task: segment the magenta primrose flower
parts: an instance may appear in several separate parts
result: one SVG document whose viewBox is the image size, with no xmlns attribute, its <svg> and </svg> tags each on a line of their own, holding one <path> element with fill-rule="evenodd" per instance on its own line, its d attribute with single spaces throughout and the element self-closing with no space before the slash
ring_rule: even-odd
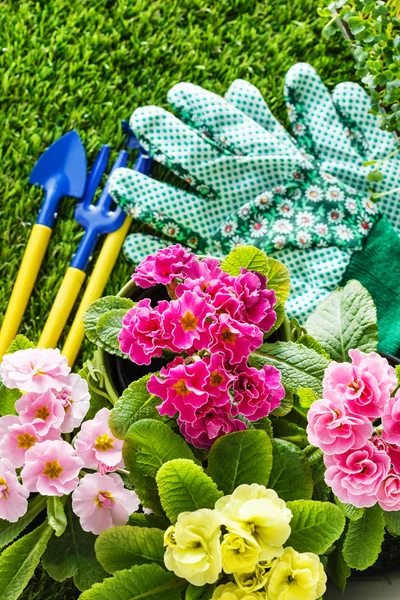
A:
<svg viewBox="0 0 400 600">
<path fill-rule="evenodd" d="M 137 267 L 135 272 L 132 277 L 136 284 L 143 288 L 148 288 L 160 283 L 164 285 L 170 284 L 176 277 L 182 277 L 184 267 L 193 260 L 197 260 L 196 256 L 189 253 L 178 244 L 159 250 L 154 254 L 149 256 Z"/>
<path fill-rule="evenodd" d="M 276 301 L 276 296 L 274 290 L 267 288 L 267 278 L 259 273 L 250 272 L 241 267 L 241 274 L 234 279 L 233 287 L 241 304 L 241 316 L 244 321 L 258 325 L 264 331 L 269 331 L 275 323 L 276 319 L 276 314 L 274 308 Z"/>
<path fill-rule="evenodd" d="M 261 346 L 263 340 L 263 336 L 261 330 L 257 326 L 246 323 L 242 323 L 233 319 L 226 314 L 220 314 L 217 318 L 210 326 L 209 330 L 211 339 L 209 349 L 212 352 L 221 352 L 229 363 L 233 364 L 237 364 L 247 359 L 252 351 Z"/>
<path fill-rule="evenodd" d="M 147 298 L 140 301 L 131 309 L 125 315 L 122 322 L 123 327 L 119 333 L 118 338 L 122 352 L 129 355 L 132 361 L 140 365 L 149 365 L 153 357 L 160 357 L 164 346 L 161 319 L 162 311 L 167 309 L 170 304 L 166 301 L 162 301 L 156 309 L 151 309 L 151 300 Z"/>
<path fill-rule="evenodd" d="M 242 364 L 238 370 L 237 377 L 233 386 L 234 396 L 234 404 L 232 408 L 232 414 L 235 415 L 241 414 L 251 421 L 256 421 L 267 415 L 280 405 L 281 401 L 285 395 L 285 391 L 281 383 L 281 376 L 279 370 L 272 366 L 264 365 L 261 370 Z"/>
<path fill-rule="evenodd" d="M 230 413 L 231 405 L 229 402 L 222 406 L 216 406 L 210 402 L 196 411 L 195 419 L 191 422 L 184 421 L 178 418 L 177 421 L 181 432 L 187 441 L 196 447 L 209 450 L 215 440 L 224 435 L 237 431 L 246 429 L 245 423 L 238 419 L 233 418 Z"/>
<path fill-rule="evenodd" d="M 166 338 L 164 347 L 171 347 L 179 351 L 190 349 L 193 345 L 196 349 L 200 350 L 206 347 L 209 340 L 209 328 L 210 324 L 207 320 L 215 313 L 215 309 L 212 305 L 207 303 L 206 299 L 191 291 L 186 291 L 178 299 L 170 302 L 168 309 L 163 312 L 162 319 L 162 324 L 163 328 L 166 333 Z M 167 339 L 172 339 L 172 347 L 168 343 Z"/>
<path fill-rule="evenodd" d="M 65 417 L 65 411 L 63 406 L 51 389 L 41 393 L 32 393 L 25 394 L 16 402 L 15 406 L 22 425 L 32 424 L 39 435 L 46 436 L 52 428 L 59 432 Z"/>
<path fill-rule="evenodd" d="M 72 507 L 74 512 L 80 519 L 81 526 L 84 531 L 91 532 L 97 535 L 109 528 L 119 525 L 125 525 L 130 515 L 139 509 L 140 501 L 135 492 L 125 489 L 121 477 L 115 473 L 107 475 L 96 473 L 93 474 L 86 474 L 80 481 L 78 486 L 72 495 Z"/>
<path fill-rule="evenodd" d="M 81 469 L 84 465 L 82 460 L 76 455 L 73 447 L 65 441 L 61 440 L 48 440 L 43 442 L 37 443 L 26 452 L 25 457 L 25 465 L 21 471 L 21 475 L 24 486 L 31 492 L 38 492 L 43 495 L 50 496 L 62 496 L 71 492 L 75 489 L 79 481 L 78 476 Z"/>
<path fill-rule="evenodd" d="M 76 454 L 80 457 L 85 467 L 96 469 L 100 466 L 103 472 L 113 470 L 117 467 L 123 467 L 122 453 L 123 441 L 116 438 L 112 433 L 109 427 L 108 423 L 110 412 L 108 408 L 102 408 L 96 415 L 94 419 L 86 421 L 82 424 L 81 429 L 76 438 L 75 443 Z"/>
<path fill-rule="evenodd" d="M 36 349 L 30 349 L 20 350 L 14 353 L 5 355 L 0 365 L 0 375 L 5 386 L 12 389 L 16 388 L 26 392 L 42 393 L 52 388 L 58 391 L 66 384 L 66 378 L 70 371 L 66 357 L 62 356 L 58 349 Z"/>
<path fill-rule="evenodd" d="M 13 465 L 5 458 L 0 458 L 0 518 L 13 523 L 26 513 L 28 506 L 27 499 L 29 496 L 29 490 L 19 482 Z"/>
</svg>

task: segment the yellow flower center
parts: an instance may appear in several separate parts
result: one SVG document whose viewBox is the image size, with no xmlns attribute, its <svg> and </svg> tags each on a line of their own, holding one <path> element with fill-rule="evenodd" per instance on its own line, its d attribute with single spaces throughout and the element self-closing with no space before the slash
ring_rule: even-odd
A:
<svg viewBox="0 0 400 600">
<path fill-rule="evenodd" d="M 43 474 L 45 475 L 50 479 L 55 479 L 59 477 L 63 471 L 63 469 L 60 464 L 58 460 L 56 460 L 52 461 L 46 462 L 45 467 Z"/>
<path fill-rule="evenodd" d="M 185 380 L 181 379 L 180 378 L 177 382 L 172 385 L 172 389 L 173 387 L 177 393 L 178 394 L 184 397 L 188 395 L 189 395 L 190 392 L 187 387 Z"/>
<path fill-rule="evenodd" d="M 22 449 L 26 449 L 26 450 L 30 448 L 36 443 L 37 439 L 36 437 L 32 435 L 27 433 L 24 433 L 17 436 L 18 448 Z"/>
<path fill-rule="evenodd" d="M 0 499 L 3 498 L 7 498 L 9 489 L 7 483 L 5 479 L 1 478 L 0 479 Z"/>
<path fill-rule="evenodd" d="M 189 311 L 187 311 L 180 320 L 180 323 L 182 327 L 185 332 L 192 331 L 196 329 L 199 319 L 193 315 L 193 313 Z"/>
<path fill-rule="evenodd" d="M 113 438 L 109 437 L 107 433 L 105 433 L 102 435 L 97 437 L 94 446 L 95 450 L 102 452 L 106 452 L 113 448 L 114 440 Z"/>
<path fill-rule="evenodd" d="M 235 341 L 236 341 L 237 335 L 227 328 L 224 328 L 221 333 L 221 339 L 228 344 L 234 345 Z"/>
<path fill-rule="evenodd" d="M 216 370 L 210 374 L 210 385 L 215 387 L 220 385 L 220 384 L 224 382 L 225 378 L 223 375 Z"/>
<path fill-rule="evenodd" d="M 46 421 L 49 416 L 50 416 L 50 412 L 48 408 L 45 406 L 44 406 L 37 409 L 35 414 L 35 418 L 40 419 Z"/>
<path fill-rule="evenodd" d="M 95 500 L 96 504 L 98 508 L 111 508 L 115 505 L 115 501 L 110 492 L 106 491 L 101 491 L 96 495 Z"/>
</svg>

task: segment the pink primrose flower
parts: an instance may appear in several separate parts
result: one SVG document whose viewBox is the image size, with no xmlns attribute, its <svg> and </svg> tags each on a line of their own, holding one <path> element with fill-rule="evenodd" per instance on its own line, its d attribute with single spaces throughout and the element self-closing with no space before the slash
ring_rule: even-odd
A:
<svg viewBox="0 0 400 600">
<path fill-rule="evenodd" d="M 182 278 L 184 267 L 193 261 L 197 261 L 195 255 L 189 253 L 178 244 L 159 250 L 153 255 L 148 256 L 136 269 L 132 277 L 136 284 L 143 288 L 148 288 L 160 283 L 164 285 L 170 284 L 176 278 Z"/>
<path fill-rule="evenodd" d="M 211 402 L 196 411 L 196 419 L 192 422 L 186 422 L 178 419 L 178 423 L 181 431 L 187 441 L 196 447 L 208 450 L 219 437 L 232 432 L 246 429 L 245 423 L 238 419 L 232 418 L 230 412 L 231 404 L 227 403 L 223 406 L 217 407 Z"/>
<path fill-rule="evenodd" d="M 126 524 L 130 515 L 139 509 L 140 501 L 135 492 L 125 489 L 121 477 L 115 473 L 107 475 L 95 473 L 85 475 L 80 481 L 78 486 L 72 495 L 72 509 L 80 519 L 80 523 L 83 530 L 98 535 L 103 531 L 112 527 Z"/>
<path fill-rule="evenodd" d="M 59 349 L 36 349 L 20 350 L 14 353 L 5 355 L 0 366 L 0 376 L 3 380 L 5 386 L 12 389 L 16 388 L 26 392 L 41 393 L 51 388 L 58 390 L 62 389 L 66 382 L 66 378 L 70 371 L 67 361 L 67 358 L 61 355 Z"/>
<path fill-rule="evenodd" d="M 260 329 L 253 324 L 241 323 L 233 319 L 228 314 L 220 314 L 214 323 L 211 324 L 209 329 L 211 337 L 209 348 L 210 352 L 221 352 L 231 364 L 237 364 L 247 359 L 252 351 L 261 346 L 263 339 L 263 335 Z"/>
<path fill-rule="evenodd" d="M 256 324 L 262 331 L 269 331 L 275 323 L 276 319 L 276 315 L 274 308 L 276 301 L 276 296 L 274 290 L 267 288 L 267 278 L 259 273 L 248 271 L 241 267 L 241 274 L 235 278 L 233 287 L 237 296 L 241 303 L 241 309 L 240 313 L 242 318 L 245 322 Z"/>
<path fill-rule="evenodd" d="M 395 395 L 395 396 L 389 399 L 385 407 L 382 419 L 383 431 L 382 435 L 385 440 L 386 441 L 400 446 L 400 390 L 398 390 Z"/>
<path fill-rule="evenodd" d="M 46 436 L 40 436 L 37 432 L 35 428 L 31 423 L 21 424 L 18 417 L 13 417 L 7 416 L 0 419 L 0 456 L 6 458 L 16 467 L 21 467 L 25 461 L 25 455 L 27 451 L 38 442 L 44 441 L 46 439 L 60 439 L 60 432 L 51 428 Z"/>
<path fill-rule="evenodd" d="M 208 375 L 205 381 L 204 389 L 209 395 L 213 399 L 213 403 L 217 406 L 226 404 L 226 402 L 230 400 L 229 391 L 230 387 L 237 377 L 228 371 L 227 371 L 223 355 L 218 353 L 216 353 L 203 359 L 208 369 Z"/>
<path fill-rule="evenodd" d="M 400 510 L 400 475 L 393 470 L 391 470 L 380 486 L 377 492 L 377 499 L 379 504 L 384 511 L 396 511 Z"/>
<path fill-rule="evenodd" d="M 388 454 L 391 461 L 392 468 L 398 473 L 400 474 L 400 447 L 394 444 L 391 444 L 385 441 L 382 435 L 374 435 L 370 440 L 375 446 L 379 450 L 384 451 Z"/>
<path fill-rule="evenodd" d="M 389 400 L 391 394 L 397 383 L 395 370 L 389 365 L 387 360 L 374 352 L 366 354 L 358 350 L 350 350 L 349 354 L 353 363 L 342 363 L 332 362 L 327 368 L 323 382 L 324 392 L 328 390 L 334 390 L 343 396 L 344 401 L 350 412 L 367 417 L 372 420 L 382 416 L 386 404 Z"/>
<path fill-rule="evenodd" d="M 77 374 L 70 374 L 67 378 L 67 384 L 59 392 L 55 392 L 55 396 L 64 409 L 64 417 L 61 426 L 61 433 L 67 433 L 71 432 L 76 428 L 80 426 L 90 407 L 90 396 L 87 381 Z"/>
<path fill-rule="evenodd" d="M 16 475 L 14 466 L 5 457 L 0 460 L 0 518 L 13 523 L 15 522 L 27 512 L 28 505 L 27 500 L 29 496 L 29 491 L 25 486 L 20 484 Z"/>
<path fill-rule="evenodd" d="M 373 429 L 372 424 L 367 417 L 362 416 L 349 413 L 341 395 L 334 390 L 326 391 L 322 400 L 315 401 L 309 409 L 307 417 L 308 421 L 307 432 L 309 443 L 321 449 L 325 454 L 338 454 L 364 446 L 367 440 L 371 437 Z"/>
<path fill-rule="evenodd" d="M 379 450 L 368 440 L 363 447 L 355 450 L 351 449 L 341 454 L 325 455 L 324 459 L 327 470 L 325 474 L 325 480 L 342 503 L 350 503 L 359 508 L 373 506 L 376 502 L 376 495 L 382 483 L 389 473 L 390 467 L 390 459 L 386 452 Z"/>
<path fill-rule="evenodd" d="M 105 466 L 113 468 L 123 466 L 122 454 L 123 440 L 119 440 L 112 434 L 108 424 L 110 412 L 108 408 L 102 408 L 96 415 L 94 419 L 86 421 L 82 424 L 81 429 L 76 438 L 75 443 L 76 454 L 81 458 L 85 467 L 90 468 L 97 469 L 102 462 L 101 467 L 104 473 Z"/>
<path fill-rule="evenodd" d="M 160 415 L 167 415 L 172 417 L 179 413 L 180 420 L 193 422 L 196 418 L 196 410 L 208 402 L 208 394 L 205 388 L 206 381 L 209 376 L 209 370 L 206 364 L 203 360 L 199 360 L 187 365 L 182 357 L 177 357 L 167 367 L 163 367 L 160 372 L 160 376 L 152 375 L 146 387 L 150 393 L 160 397 L 163 401 L 161 405 L 157 406 Z"/>
<path fill-rule="evenodd" d="M 171 301 L 168 309 L 163 312 L 162 319 L 162 327 L 166 334 L 166 339 L 172 339 L 172 349 L 182 350 L 186 350 L 194 346 L 200 350 L 207 346 L 209 339 L 208 328 L 209 330 L 209 324 L 206 320 L 214 314 L 215 310 L 206 300 L 195 292 L 190 291 L 186 291 L 176 300 Z"/>
<path fill-rule="evenodd" d="M 267 415 L 273 410 L 278 407 L 285 394 L 285 391 L 281 383 L 281 376 L 280 371 L 273 366 L 264 365 L 261 370 L 243 364 L 237 370 L 237 379 L 233 385 L 234 395 L 234 405 L 232 408 L 232 415 L 242 414 L 251 421 L 256 421 Z"/>
<path fill-rule="evenodd" d="M 59 432 L 65 416 L 64 408 L 53 390 L 48 390 L 42 393 L 29 393 L 25 394 L 16 402 L 15 407 L 19 415 L 21 424 L 32 424 L 39 435 L 46 436 L 51 429 L 55 430 Z"/>
<path fill-rule="evenodd" d="M 23 483 L 30 492 L 38 492 L 43 495 L 50 496 L 62 496 L 69 493 L 75 489 L 79 481 L 78 476 L 81 469 L 84 465 L 82 460 L 76 455 L 73 447 L 65 441 L 61 440 L 48 440 L 43 442 L 37 443 L 26 452 L 25 457 L 25 465 L 21 471 L 21 475 Z"/>
<path fill-rule="evenodd" d="M 225 286 L 229 286 L 233 285 L 234 277 L 223 271 L 220 266 L 220 261 L 215 258 L 204 258 L 199 261 L 197 260 L 193 260 L 189 262 L 184 266 L 183 273 L 186 281 L 195 280 L 203 282 L 204 284 L 208 284 L 213 281 L 221 281 Z"/>
</svg>

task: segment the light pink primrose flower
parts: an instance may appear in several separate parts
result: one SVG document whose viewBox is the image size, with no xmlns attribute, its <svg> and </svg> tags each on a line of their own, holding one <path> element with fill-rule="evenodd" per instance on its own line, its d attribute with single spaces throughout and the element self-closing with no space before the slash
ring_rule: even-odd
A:
<svg viewBox="0 0 400 600">
<path fill-rule="evenodd" d="M 392 467 L 396 472 L 400 474 L 400 447 L 394 444 L 390 444 L 383 439 L 382 435 L 374 435 L 370 440 L 375 446 L 378 450 L 384 451 L 388 454 L 391 461 Z"/>
<path fill-rule="evenodd" d="M 348 350 L 353 363 L 338 363 L 333 361 L 327 368 L 323 382 L 324 393 L 328 390 L 334 390 L 343 396 L 344 401 L 350 412 L 367 417 L 372 420 L 381 417 L 392 392 L 397 384 L 395 369 L 389 365 L 388 361 L 374 352 L 366 354 L 358 350 Z"/>
<path fill-rule="evenodd" d="M 81 526 L 84 531 L 91 532 L 97 535 L 103 531 L 112 527 L 126 524 L 130 515 L 139 509 L 140 504 L 140 500 L 135 492 L 125 489 L 121 478 L 118 474 L 103 475 L 99 473 L 87 474 L 80 480 L 79 485 L 72 495 L 72 508 L 75 513 L 80 519 Z"/>
<path fill-rule="evenodd" d="M 273 410 L 279 406 L 285 394 L 285 391 L 281 383 L 281 376 L 280 371 L 273 366 L 264 365 L 261 370 L 243 364 L 237 370 L 237 379 L 233 386 L 234 394 L 234 405 L 232 408 L 232 415 L 242 414 L 251 421 L 256 421 L 267 415 Z"/>
<path fill-rule="evenodd" d="M 194 346 L 199 350 L 207 346 L 209 339 L 208 329 L 210 324 L 205 320 L 214 314 L 215 310 L 211 305 L 207 303 L 206 299 L 191 291 L 185 291 L 179 299 L 171 301 L 169 307 L 162 315 L 162 326 L 168 338 L 172 339 L 172 348 L 180 350 L 186 350 Z"/>
<path fill-rule="evenodd" d="M 55 396 L 64 409 L 64 418 L 61 427 L 61 433 L 67 433 L 72 432 L 75 428 L 79 427 L 88 411 L 90 406 L 90 395 L 87 381 L 77 374 L 69 374 L 67 378 L 67 383 L 60 392 L 55 392 Z"/>
<path fill-rule="evenodd" d="M 48 440 L 43 442 L 37 443 L 26 452 L 25 457 L 25 465 L 21 472 L 22 482 L 30 492 L 38 492 L 43 495 L 50 496 L 62 496 L 69 493 L 75 489 L 78 484 L 78 475 L 83 465 L 83 461 L 75 455 L 74 449 L 68 442 L 61 440 Z"/>
<path fill-rule="evenodd" d="M 382 483 L 377 493 L 377 499 L 379 504 L 384 511 L 396 511 L 400 510 L 400 475 L 393 470 L 391 470 L 386 478 Z"/>
<path fill-rule="evenodd" d="M 380 486 L 387 476 L 390 469 L 390 460 L 386 452 L 379 450 L 368 440 L 364 447 L 354 450 L 349 450 L 341 454 L 325 455 L 324 459 L 327 470 L 325 474 L 325 480 L 342 503 L 350 503 L 359 508 L 373 506 L 376 502 L 376 495 Z"/>
<path fill-rule="evenodd" d="M 231 364 L 237 364 L 247 359 L 251 352 L 262 345 L 263 335 L 260 329 L 253 324 L 241 323 L 233 319 L 228 314 L 220 314 L 215 322 L 210 325 L 209 331 L 212 338 L 209 346 L 210 352 L 221 352 Z"/>
<path fill-rule="evenodd" d="M 27 512 L 28 505 L 27 500 L 29 496 L 29 491 L 25 486 L 20 484 L 16 475 L 14 466 L 5 457 L 0 460 L 0 518 L 13 523 L 15 522 Z"/>
<path fill-rule="evenodd" d="M 48 439 L 60 439 L 60 432 L 52 428 L 47 435 L 43 437 L 38 434 L 35 428 L 31 423 L 21 424 L 18 417 L 13 417 L 7 416 L 0 419 L 0 456 L 6 458 L 16 467 L 21 467 L 25 461 L 25 455 L 28 450 L 38 442 Z"/>
<path fill-rule="evenodd" d="M 178 244 L 156 251 L 154 255 L 148 256 L 136 269 L 132 277 L 136 284 L 143 288 L 149 288 L 159 283 L 165 285 L 169 284 L 177 277 L 182 277 L 184 267 L 192 261 L 197 261 L 195 255 L 189 253 Z"/>
<path fill-rule="evenodd" d="M 382 419 L 383 431 L 382 435 L 385 441 L 399 445 L 400 445 L 400 390 L 398 390 L 393 398 L 389 399 L 385 407 Z"/>
<path fill-rule="evenodd" d="M 177 421 L 181 432 L 187 441 L 196 447 L 209 450 L 216 439 L 222 436 L 233 432 L 246 429 L 245 423 L 238 419 L 232 418 L 230 412 L 231 406 L 229 402 L 223 406 L 217 407 L 211 402 L 196 411 L 196 419 L 192 422 L 186 422 L 179 419 Z"/>
<path fill-rule="evenodd" d="M 241 267 L 241 274 L 235 278 L 233 287 L 241 303 L 240 315 L 243 321 L 258 325 L 259 328 L 267 332 L 272 328 L 276 320 L 276 315 L 274 308 L 276 301 L 276 296 L 274 290 L 267 288 L 267 278 L 259 273 L 251 272 Z M 237 320 L 239 315 L 236 315 Z"/>
<path fill-rule="evenodd" d="M 29 393 L 25 394 L 16 402 L 15 407 L 19 415 L 20 420 L 23 425 L 28 424 L 32 424 L 39 435 L 44 436 L 48 434 L 51 429 L 55 429 L 59 432 L 65 416 L 65 412 L 63 407 L 51 389 L 42 393 Z"/>
<path fill-rule="evenodd" d="M 167 367 L 163 367 L 160 372 L 160 376 L 152 375 L 147 385 L 148 391 L 162 399 L 163 403 L 156 407 L 161 415 L 166 415 L 173 417 L 178 412 L 181 420 L 193 422 L 196 418 L 196 410 L 208 402 L 208 394 L 205 388 L 205 383 L 209 375 L 209 370 L 207 365 L 204 360 L 199 360 L 187 365 L 182 357 L 177 357 Z M 222 402 L 225 401 L 223 397 Z"/>
<path fill-rule="evenodd" d="M 66 378 L 70 371 L 67 361 L 67 358 L 61 355 L 58 349 L 36 349 L 30 349 L 20 350 L 14 353 L 5 355 L 0 366 L 0 375 L 5 386 L 12 389 L 16 388 L 26 392 L 41 393 L 51 388 L 58 390 L 62 389 L 66 382 Z"/>
<path fill-rule="evenodd" d="M 362 447 L 371 436 L 373 431 L 372 424 L 367 417 L 362 416 L 349 413 L 341 395 L 334 390 L 326 391 L 322 400 L 315 401 L 309 409 L 307 417 L 308 421 L 307 432 L 309 443 L 321 449 L 325 454 L 339 454 L 348 450 Z"/>
<path fill-rule="evenodd" d="M 82 424 L 81 429 L 76 438 L 75 443 L 76 454 L 82 459 L 85 467 L 90 468 L 97 469 L 101 462 L 103 473 L 105 466 L 110 467 L 112 471 L 114 467 L 123 467 L 122 453 L 123 441 L 116 438 L 112 433 L 108 425 L 110 410 L 105 407 L 98 412 L 93 420 L 86 421 Z"/>
</svg>

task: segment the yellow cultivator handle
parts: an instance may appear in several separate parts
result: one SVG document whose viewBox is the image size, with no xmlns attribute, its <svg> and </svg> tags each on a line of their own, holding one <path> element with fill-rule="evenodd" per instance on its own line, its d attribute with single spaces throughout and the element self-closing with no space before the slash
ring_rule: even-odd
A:
<svg viewBox="0 0 400 600">
<path fill-rule="evenodd" d="M 44 225 L 35 224 L 32 229 L 13 290 L 10 299 L 4 318 L 0 333 L 0 362 L 17 333 L 40 268 L 52 232 L 51 228 Z"/>
<path fill-rule="evenodd" d="M 67 270 L 52 307 L 49 315 L 38 343 L 38 348 L 55 348 L 66 323 L 74 305 L 86 276 L 85 272 L 70 266 Z"/>
<path fill-rule="evenodd" d="M 121 248 L 131 224 L 132 218 L 128 216 L 121 227 L 116 231 L 107 235 L 97 260 L 79 307 L 63 348 L 61 353 L 68 358 L 68 363 L 72 367 L 78 353 L 84 337 L 83 317 L 86 310 L 91 303 L 100 298 L 120 252 Z"/>
</svg>

